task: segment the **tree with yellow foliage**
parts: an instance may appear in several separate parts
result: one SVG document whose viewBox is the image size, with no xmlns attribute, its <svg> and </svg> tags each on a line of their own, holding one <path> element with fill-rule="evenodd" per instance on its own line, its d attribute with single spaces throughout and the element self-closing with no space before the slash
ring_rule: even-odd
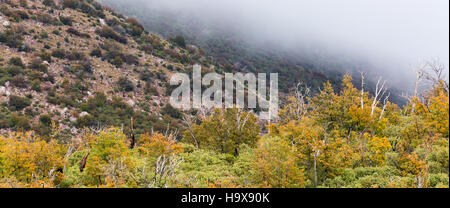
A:
<svg viewBox="0 0 450 208">
<path fill-rule="evenodd" d="M 162 155 L 167 155 L 178 154 L 182 152 L 183 152 L 183 148 L 179 145 L 177 144 L 175 139 L 173 135 L 169 135 L 169 137 L 167 137 L 160 133 L 154 133 L 153 135 L 145 134 L 141 135 L 139 140 L 138 143 L 138 149 L 141 154 L 152 157 L 158 157 Z"/>
<path fill-rule="evenodd" d="M 7 137 L 0 136 L 0 178 L 11 178 L 19 183 L 24 183 L 31 187 L 52 187 L 57 186 L 63 175 L 62 173 L 65 161 L 64 162 L 64 157 L 66 149 L 63 145 L 58 144 L 54 139 L 47 142 L 31 132 L 26 133 L 12 133 Z"/>
<path fill-rule="evenodd" d="M 255 159 L 252 166 L 254 172 L 253 179 L 257 187 L 283 188 L 304 187 L 305 182 L 305 178 L 303 174 L 303 170 L 298 166 L 298 162 L 301 158 L 294 146 L 291 145 L 289 141 L 280 137 L 264 137 L 259 141 L 255 150 Z"/>
<path fill-rule="evenodd" d="M 241 144 L 246 144 L 252 146 L 254 146 L 259 136 L 260 128 L 257 122 L 257 118 L 252 112 L 246 112 L 241 109 L 235 107 L 223 110 L 219 109 L 214 109 L 214 114 L 203 120 L 201 124 L 192 124 L 192 130 L 184 132 L 184 141 L 196 145 L 201 148 L 211 149 L 221 153 L 227 153 L 236 155 L 238 154 L 238 150 Z"/>
</svg>

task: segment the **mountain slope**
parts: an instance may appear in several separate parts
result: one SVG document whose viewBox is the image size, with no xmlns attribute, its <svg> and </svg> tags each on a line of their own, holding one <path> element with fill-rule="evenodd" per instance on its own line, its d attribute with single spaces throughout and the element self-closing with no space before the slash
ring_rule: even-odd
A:
<svg viewBox="0 0 450 208">
<path fill-rule="evenodd" d="M 39 1 L 10 0 L 0 4 L 0 115 L 0 131 L 4 133 L 10 130 L 28 130 L 33 129 L 44 135 L 50 134 L 52 122 L 57 122 L 67 136 L 79 133 L 79 129 L 86 127 L 99 127 L 108 125 L 123 126 L 127 131 L 130 117 L 135 117 L 137 132 L 176 128 L 179 124 L 179 112 L 166 104 L 168 100 L 166 95 L 168 77 L 172 72 L 187 70 L 188 65 L 201 59 L 206 60 L 202 54 L 194 48 L 189 51 L 144 30 L 141 24 L 135 19 L 125 17 L 93 1 L 64 0 L 60 1 L 45 0 Z"/>
</svg>

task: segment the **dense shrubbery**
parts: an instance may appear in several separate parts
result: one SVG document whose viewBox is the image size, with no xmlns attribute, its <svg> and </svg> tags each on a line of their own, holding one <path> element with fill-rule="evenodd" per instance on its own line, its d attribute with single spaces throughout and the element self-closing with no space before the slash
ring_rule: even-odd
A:
<svg viewBox="0 0 450 208">
<path fill-rule="evenodd" d="M 96 48 L 92 50 L 90 54 L 90 56 L 101 58 L 103 55 L 102 50 L 98 48 Z"/>
<path fill-rule="evenodd" d="M 38 79 L 34 79 L 32 83 L 31 89 L 38 92 L 41 92 L 41 81 Z"/>
<path fill-rule="evenodd" d="M 103 54 L 103 58 L 107 60 L 111 63 L 118 67 L 120 67 L 125 63 L 132 65 L 138 65 L 139 63 L 139 58 L 134 55 L 130 54 L 126 54 L 122 52 L 123 50 L 121 45 L 116 43 L 113 41 L 108 41 L 101 45 L 101 48 L 105 50 L 106 52 L 107 53 Z M 97 50 L 96 53 L 98 56 L 100 51 Z"/>
<path fill-rule="evenodd" d="M 142 35 L 141 38 L 137 39 L 137 41 L 141 46 L 140 45 L 141 50 L 142 50 L 150 54 L 153 53 L 154 50 L 162 50 L 164 49 L 164 45 L 161 42 L 160 38 L 155 35 Z"/>
<path fill-rule="evenodd" d="M 180 111 L 169 104 L 168 104 L 163 107 L 165 108 L 162 108 L 161 113 L 167 115 L 171 116 L 172 118 L 181 119 L 182 119 L 183 115 Z"/>
<path fill-rule="evenodd" d="M 36 126 L 36 130 L 40 135 L 45 136 L 49 136 L 52 130 L 52 119 L 50 115 L 45 114 L 40 116 L 39 115 L 38 125 Z"/>
<path fill-rule="evenodd" d="M 0 174 L 0 178 L 13 178 L 14 187 L 51 187 L 63 178 L 62 170 L 64 166 L 64 155 L 66 151 L 65 147 L 59 144 L 53 138 L 51 141 L 47 142 L 40 138 L 35 136 L 30 133 L 19 133 L 6 137 L 0 136 L 0 158 L 2 162 Z M 7 184 L 2 180 L 0 183 L 3 187 Z M 7 148 L 10 146 L 13 146 L 17 148 Z"/>
<path fill-rule="evenodd" d="M 117 80 L 117 84 L 118 86 L 120 91 L 129 92 L 133 91 L 134 89 L 134 85 L 128 78 L 124 77 L 120 77 L 118 81 Z"/>
<path fill-rule="evenodd" d="M 9 60 L 9 65 L 4 67 L 0 68 L 0 85 L 7 83 L 5 82 L 9 82 L 14 86 L 23 88 L 26 87 L 26 82 L 24 77 L 25 71 L 25 67 L 21 59 L 22 58 L 14 57 Z"/>
<path fill-rule="evenodd" d="M 15 131 L 25 131 L 30 130 L 30 124 L 29 122 L 30 118 L 26 116 L 19 113 L 14 112 L 12 113 L 8 112 L 4 113 L 5 112 L 0 112 L 0 128 L 10 128 Z"/>
<path fill-rule="evenodd" d="M 139 36 L 143 33 L 144 29 L 143 25 L 140 23 L 139 23 L 137 19 L 133 18 L 128 18 L 127 21 L 130 25 L 130 30 L 132 31 L 129 33 L 133 36 Z"/>
<path fill-rule="evenodd" d="M 25 66 L 20 57 L 14 57 L 10 59 L 9 62 L 10 65 L 19 66 L 17 67 L 25 68 Z"/>
<path fill-rule="evenodd" d="M 45 51 L 42 51 L 39 55 L 40 59 L 49 63 L 53 62 L 52 61 L 52 54 Z"/>
<path fill-rule="evenodd" d="M 76 35 L 76 36 L 84 38 L 90 38 L 92 37 L 88 34 L 80 32 L 77 30 L 71 27 L 67 29 L 67 32 L 70 34 Z"/>
<path fill-rule="evenodd" d="M 186 48 L 186 42 L 184 38 L 185 37 L 183 37 L 179 35 L 175 37 L 170 39 L 170 40 L 178 46 L 184 48 Z"/>
<path fill-rule="evenodd" d="M 115 40 L 118 42 L 125 44 L 128 42 L 126 37 L 123 36 L 114 31 L 113 29 L 107 26 L 104 26 L 100 29 L 99 29 L 96 31 L 98 35 L 100 35 L 102 37 Z"/>
<path fill-rule="evenodd" d="M 11 110 L 15 111 L 15 110 L 19 111 L 31 105 L 31 100 L 25 97 L 21 97 L 13 95 L 10 95 L 8 105 Z"/>
<path fill-rule="evenodd" d="M 51 54 L 52 56 L 57 58 L 64 59 L 65 57 L 67 52 L 63 49 L 54 49 Z"/>
<path fill-rule="evenodd" d="M 12 10 L 7 10 L 4 12 L 4 16 L 5 15 L 15 20 L 15 21 L 19 21 L 29 19 L 29 16 L 27 12 L 22 10 L 16 10 L 10 9 Z"/>
<path fill-rule="evenodd" d="M 63 7 L 66 8 L 77 9 L 80 3 L 80 1 L 78 0 L 62 0 L 61 2 Z"/>
<path fill-rule="evenodd" d="M 79 51 L 73 50 L 69 52 L 66 52 L 65 58 L 71 61 L 72 61 L 79 60 L 77 61 L 85 60 L 87 59 L 85 54 Z"/>
<path fill-rule="evenodd" d="M 30 63 L 29 66 L 29 68 L 38 70 L 42 72 L 47 72 L 48 67 L 46 66 L 48 65 L 44 64 L 41 58 L 33 58 Z"/>
<path fill-rule="evenodd" d="M 36 15 L 36 20 L 41 22 L 45 24 L 48 24 L 55 25 L 59 23 L 59 20 L 58 19 L 53 17 L 49 14 L 45 13 L 40 13 Z"/>
<path fill-rule="evenodd" d="M 24 38 L 22 34 L 18 31 L 12 30 L 14 29 L 10 29 L 8 30 L 7 30 L 2 33 L 0 33 L 0 42 L 5 44 L 10 47 L 15 48 L 19 48 L 17 49 L 22 50 L 26 49 L 26 47 L 23 43 Z"/>
<path fill-rule="evenodd" d="M 45 6 L 49 6 L 52 7 L 56 6 L 55 2 L 53 1 L 55 0 L 43 0 L 42 2 Z"/>
<path fill-rule="evenodd" d="M 64 25 L 71 26 L 73 25 L 73 19 L 71 17 L 67 16 L 60 16 L 59 18 L 62 24 L 63 23 Z"/>
<path fill-rule="evenodd" d="M 10 82 L 11 82 L 12 85 L 19 88 L 26 88 L 27 86 L 27 80 L 26 80 L 24 75 L 20 74 L 18 75 L 13 77 Z"/>
</svg>

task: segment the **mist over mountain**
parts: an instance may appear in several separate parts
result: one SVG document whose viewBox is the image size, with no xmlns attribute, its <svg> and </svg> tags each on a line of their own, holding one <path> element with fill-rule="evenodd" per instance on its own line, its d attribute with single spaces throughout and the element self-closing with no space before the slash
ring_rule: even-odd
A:
<svg viewBox="0 0 450 208">
<path fill-rule="evenodd" d="M 414 80 L 414 72 L 421 61 L 432 58 L 438 58 L 448 70 L 449 56 L 449 22 L 448 1 L 443 0 L 423 1 L 425 0 L 369 1 L 348 0 L 338 1 L 325 0 L 313 1 L 303 0 L 299 1 L 287 0 L 278 1 L 262 0 L 248 0 L 244 1 L 230 0 L 223 1 L 191 0 L 132 0 L 128 1 L 110 0 L 101 1 L 128 15 L 138 17 L 148 29 L 167 37 L 181 34 L 191 43 L 198 45 L 217 58 L 225 58 L 232 62 L 245 61 L 239 53 L 233 54 L 233 50 L 246 51 L 252 59 L 254 54 L 262 54 L 267 57 L 276 57 L 288 62 L 292 62 L 306 68 L 327 73 L 331 71 L 350 72 L 367 71 L 370 78 L 376 79 L 381 76 L 388 80 L 393 87 L 405 90 L 412 87 Z M 226 55 L 224 52 L 228 46 L 232 48 Z"/>
</svg>

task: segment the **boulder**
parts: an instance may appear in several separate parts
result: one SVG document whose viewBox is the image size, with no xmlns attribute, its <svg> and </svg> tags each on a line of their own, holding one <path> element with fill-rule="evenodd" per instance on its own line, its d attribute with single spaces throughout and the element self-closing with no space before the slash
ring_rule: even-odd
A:
<svg viewBox="0 0 450 208">
<path fill-rule="evenodd" d="M 82 117 L 90 115 L 89 113 L 84 111 L 85 112 L 81 112 L 79 115 L 79 117 Z"/>
<path fill-rule="evenodd" d="M 73 117 L 70 117 L 69 120 L 73 123 L 77 121 L 77 118 Z"/>
<path fill-rule="evenodd" d="M 136 103 L 132 100 L 128 100 L 127 103 L 129 105 L 132 107 L 134 107 Z"/>
<path fill-rule="evenodd" d="M 66 107 L 63 109 L 62 109 L 60 113 L 62 114 L 60 115 L 63 115 L 67 112 L 68 108 Z"/>
<path fill-rule="evenodd" d="M 6 87 L 2 86 L 0 86 L 0 96 L 7 95 L 5 96 L 9 96 L 11 93 Z"/>
<path fill-rule="evenodd" d="M 101 18 L 100 17 L 99 21 L 102 26 L 106 26 L 107 25 L 105 20 Z"/>
</svg>

